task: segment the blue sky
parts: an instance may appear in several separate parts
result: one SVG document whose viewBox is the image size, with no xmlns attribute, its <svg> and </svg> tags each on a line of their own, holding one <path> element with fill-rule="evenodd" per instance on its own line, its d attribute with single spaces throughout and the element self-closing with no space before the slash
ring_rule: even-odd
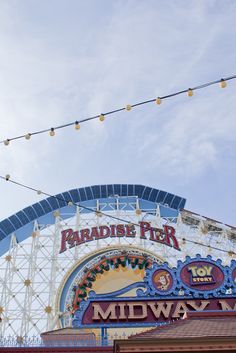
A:
<svg viewBox="0 0 236 353">
<path fill-rule="evenodd" d="M 146 99 L 152 98 L 219 78 L 236 74 L 236 52 L 234 47 L 236 32 L 236 1 L 223 0 L 170 1 L 153 0 L 117 1 L 103 0 L 0 0 L 0 139 L 65 123 Z M 94 121 L 82 125 L 80 132 L 71 127 L 57 132 L 55 137 L 51 138 L 47 134 L 33 137 L 30 141 L 23 140 L 12 142 L 8 147 L 0 145 L 0 175 L 10 174 L 11 178 L 52 194 L 83 186 L 110 183 L 139 183 L 168 191 L 187 198 L 186 209 L 235 226 L 235 178 L 236 80 L 229 83 L 225 90 L 215 86 L 197 92 L 190 98 L 184 95 L 165 101 L 159 106 L 153 104 L 145 106 L 107 118 L 104 122 Z M 0 185 L 1 197 L 0 220 L 43 198 L 36 194 L 2 181 Z"/>
</svg>

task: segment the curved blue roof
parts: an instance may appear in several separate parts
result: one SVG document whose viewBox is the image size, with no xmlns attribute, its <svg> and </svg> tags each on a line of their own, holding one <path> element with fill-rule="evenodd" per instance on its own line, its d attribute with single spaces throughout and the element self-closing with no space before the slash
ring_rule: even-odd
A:
<svg viewBox="0 0 236 353">
<path fill-rule="evenodd" d="M 110 184 L 108 185 L 97 185 L 74 189 L 47 198 L 39 202 L 25 208 L 6 219 L 0 222 L 0 241 L 7 237 L 21 228 L 43 216 L 66 206 L 69 201 L 77 204 L 86 201 L 111 197 L 113 197 L 117 195 L 122 197 L 135 196 L 141 199 L 168 206 L 173 209 L 178 210 L 184 208 L 186 199 L 170 193 L 157 189 L 141 185 L 131 184 Z"/>
</svg>

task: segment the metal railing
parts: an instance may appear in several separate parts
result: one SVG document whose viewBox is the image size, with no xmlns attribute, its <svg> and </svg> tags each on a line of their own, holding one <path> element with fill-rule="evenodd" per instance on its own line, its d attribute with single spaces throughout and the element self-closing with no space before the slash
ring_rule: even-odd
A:
<svg viewBox="0 0 236 353">
<path fill-rule="evenodd" d="M 10 336 L 4 337 L 0 336 L 0 347 L 85 347 L 112 346 L 115 339 L 127 339 L 128 337 L 124 331 L 122 334 L 114 333 L 116 334 L 108 334 L 105 336 L 98 335 L 94 336 L 81 338 L 75 335 L 70 335 L 70 339 L 62 339 L 62 337 L 57 338 L 48 340 L 43 339 L 39 336 L 22 336 L 24 337 Z"/>
</svg>

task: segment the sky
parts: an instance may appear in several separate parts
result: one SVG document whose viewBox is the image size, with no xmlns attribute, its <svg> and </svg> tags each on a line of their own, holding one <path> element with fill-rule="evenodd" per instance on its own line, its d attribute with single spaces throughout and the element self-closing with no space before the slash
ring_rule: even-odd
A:
<svg viewBox="0 0 236 353">
<path fill-rule="evenodd" d="M 227 0 L 112 0 L 0 0 L 0 140 L 74 121 L 141 101 L 164 95 L 203 83 L 236 74 L 236 52 L 235 48 L 236 26 L 236 2 Z M 0 145 L 0 175 L 10 174 L 12 179 L 53 195 L 70 189 L 99 184 L 130 183 L 146 185 L 187 198 L 186 209 L 231 225 L 235 226 L 236 200 L 235 182 L 236 126 L 236 80 L 231 80 L 224 90 L 217 85 L 195 92 L 192 98 L 185 95 L 166 100 L 159 106 L 154 103 L 107 117 L 103 123 L 98 120 L 82 124 L 80 130 L 76 131 L 73 126 L 56 132 L 54 138 L 46 134 L 11 142 L 9 146 Z M 31 204 L 40 201 L 43 197 L 0 179 L 0 221 Z"/>
</svg>

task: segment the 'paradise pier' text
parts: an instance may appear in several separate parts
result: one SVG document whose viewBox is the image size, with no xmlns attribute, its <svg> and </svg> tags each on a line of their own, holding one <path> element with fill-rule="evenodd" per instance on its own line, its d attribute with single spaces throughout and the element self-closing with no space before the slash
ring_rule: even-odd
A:
<svg viewBox="0 0 236 353">
<path fill-rule="evenodd" d="M 168 225 L 164 225 L 163 229 L 152 227 L 150 222 L 139 222 L 139 226 L 135 226 L 134 224 L 129 224 L 105 225 L 98 226 L 76 230 L 75 231 L 71 228 L 61 231 L 61 245 L 60 254 L 68 249 L 91 241 L 103 239 L 108 238 L 113 238 L 117 237 L 120 238 L 124 237 L 129 238 L 135 238 L 137 235 L 137 229 L 135 228 L 140 228 L 139 235 L 141 239 L 147 239 L 151 241 L 163 244 L 167 246 L 175 248 L 176 250 L 180 250 L 179 244 L 176 238 L 175 233 L 175 228 Z"/>
</svg>

